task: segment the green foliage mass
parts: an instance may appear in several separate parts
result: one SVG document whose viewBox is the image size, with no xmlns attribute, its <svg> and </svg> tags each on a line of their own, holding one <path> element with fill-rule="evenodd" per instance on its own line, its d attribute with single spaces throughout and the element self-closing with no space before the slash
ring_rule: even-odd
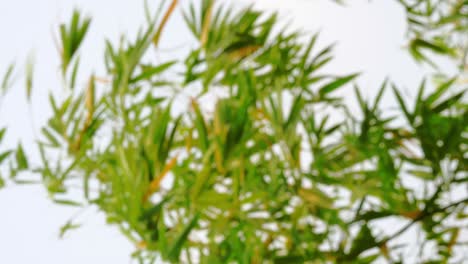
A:
<svg viewBox="0 0 468 264">
<path fill-rule="evenodd" d="M 409 50 L 416 60 L 429 62 L 434 66 L 436 66 L 424 52 L 429 50 L 434 53 L 451 57 L 457 62 L 462 71 L 468 71 L 468 1 L 464 0 L 398 0 L 403 6 L 407 13 L 407 19 L 409 27 L 408 33 L 411 40 L 409 46 Z"/>
<path fill-rule="evenodd" d="M 79 48 L 92 21 L 75 11 L 69 25 L 60 26 L 62 70 L 70 96 L 56 99 L 51 93 L 49 103 L 54 113 L 43 128 L 38 146 L 41 157 L 41 165 L 30 169 L 39 174 L 52 199 L 57 203 L 73 206 L 96 206 L 106 215 L 108 223 L 117 226 L 135 245 L 134 257 L 145 263 L 160 259 L 175 263 L 369 263 L 384 259 L 392 263 L 405 263 L 404 249 L 410 246 L 399 238 L 413 227 L 426 235 L 416 249 L 424 249 L 430 241 L 436 250 L 421 260 L 425 263 L 447 263 L 457 257 L 454 248 L 468 249 L 458 234 L 467 231 L 465 206 L 468 198 L 451 199 L 454 190 L 467 188 L 468 115 L 465 98 L 466 87 L 456 78 L 439 83 L 430 92 L 425 81 L 418 89 L 418 96 L 409 102 L 390 81 L 386 81 L 372 100 L 364 99 L 357 86 L 353 92 L 349 86 L 358 75 L 336 76 L 324 73 L 323 67 L 332 61 L 332 46 L 318 49 L 319 35 L 312 35 L 305 43 L 303 33 L 279 26 L 277 15 L 264 13 L 250 8 L 241 10 L 204 1 L 195 1 L 186 8 L 183 16 L 187 27 L 199 43 L 184 57 L 166 61 L 158 61 L 149 56 L 173 10 L 170 6 L 165 14 L 163 4 L 155 17 L 148 15 L 148 25 L 133 38 L 125 38 L 117 44 L 106 41 L 105 59 L 106 73 L 104 77 L 90 76 L 85 90 L 75 87 Z M 414 5 L 400 0 L 408 11 L 413 39 L 410 49 L 416 59 L 426 59 L 420 48 L 462 58 L 447 42 L 453 34 L 463 34 L 458 26 L 466 27 L 466 1 L 453 1 L 454 11 L 440 18 L 437 25 L 448 23 L 456 27 L 439 36 L 426 37 L 435 26 L 429 22 L 438 6 L 434 1 L 418 1 Z M 9 158 L 11 179 L 16 179 L 18 172 L 31 168 L 21 145 L 11 156 L 9 151 L 0 153 L 0 162 Z M 383 109 L 380 102 L 383 96 L 393 96 L 398 104 L 397 109 Z M 404 225 L 392 231 L 384 227 L 389 219 L 399 219 Z M 343 99 L 343 91 L 358 103 L 358 112 Z M 70 187 L 79 185 L 80 199 L 70 195 Z M 78 225 L 69 221 L 62 229 L 62 234 Z M 214 94 L 217 100 L 206 100 Z M 416 187 L 407 182 L 418 182 Z"/>
</svg>

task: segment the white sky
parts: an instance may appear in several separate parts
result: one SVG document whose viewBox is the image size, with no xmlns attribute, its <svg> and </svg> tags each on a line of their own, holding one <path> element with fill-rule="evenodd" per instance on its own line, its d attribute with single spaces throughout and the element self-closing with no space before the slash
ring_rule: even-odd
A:
<svg viewBox="0 0 468 264">
<path fill-rule="evenodd" d="M 335 59 L 328 68 L 330 72 L 343 74 L 361 71 L 365 74 L 358 81 L 367 95 L 373 94 L 387 75 L 409 93 L 413 95 L 425 71 L 413 61 L 403 49 L 406 24 L 401 7 L 391 0 L 370 1 L 364 0 L 353 0 L 346 8 L 335 5 L 326 0 L 257 0 L 258 7 L 273 10 L 281 8 L 281 18 L 292 20 L 294 25 L 312 33 L 320 29 L 322 33 L 321 44 L 338 42 L 335 52 Z M 58 57 L 53 43 L 51 31 L 62 21 L 68 21 L 72 8 L 77 7 L 93 16 L 93 23 L 84 47 L 84 64 L 88 66 L 87 73 L 96 68 L 92 62 L 102 63 L 103 36 L 117 39 L 120 33 L 132 32 L 144 23 L 143 1 L 107 0 L 0 0 L 0 73 L 3 73 L 9 63 L 15 59 L 21 65 L 29 51 L 34 50 L 36 55 L 36 78 L 32 109 L 36 126 L 43 123 L 48 114 L 47 101 L 47 90 L 59 88 Z M 58 240 L 58 229 L 78 210 L 55 205 L 48 200 L 47 194 L 41 186 L 10 186 L 0 191 L 0 263 L 36 264 L 129 263 L 133 246 L 113 227 L 106 226 L 104 216 L 91 209 L 78 218 L 84 224 L 82 228 L 68 234 L 65 239 Z M 20 137 L 25 145 L 31 145 L 33 141 L 30 111 L 25 103 L 23 84 L 20 79 L 0 108 L 0 126 L 9 125 L 8 144 L 12 147 Z M 180 28 L 182 24 L 180 17 L 170 21 L 170 27 L 163 36 L 166 40 L 161 45 L 163 49 L 189 43 L 187 36 Z M 155 4 L 159 0 L 148 1 Z M 241 0 L 246 3 L 253 0 Z"/>
</svg>

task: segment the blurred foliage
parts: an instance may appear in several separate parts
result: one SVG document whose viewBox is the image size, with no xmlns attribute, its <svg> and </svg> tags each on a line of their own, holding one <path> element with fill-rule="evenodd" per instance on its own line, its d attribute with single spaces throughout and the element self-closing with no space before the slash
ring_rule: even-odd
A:
<svg viewBox="0 0 468 264">
<path fill-rule="evenodd" d="M 9 151 L 5 151 L 1 150 L 3 151 L 0 154 L 0 165 L 7 159 L 11 152 Z M 0 131 L 0 143 L 1 143 L 5 134 L 6 130 L 7 129 L 3 128 Z M 5 183 L 4 178 L 3 180 L 2 175 L 0 175 L 0 188 L 4 187 Z"/>
<path fill-rule="evenodd" d="M 443 82 L 430 91 L 424 81 L 418 89 L 418 96 L 409 103 L 395 84 L 386 80 L 373 100 L 364 99 L 358 87 L 346 93 L 358 102 L 358 111 L 347 104 L 342 93 L 358 75 L 333 76 L 322 71 L 331 60 L 332 46 L 318 48 L 319 35 L 314 35 L 304 44 L 303 33 L 279 26 L 277 15 L 262 13 L 251 8 L 239 9 L 216 4 L 211 0 L 194 1 L 186 7 L 183 16 L 187 27 L 198 43 L 185 57 L 162 62 L 149 55 L 158 42 L 177 1 L 173 0 L 166 10 L 162 4 L 154 18 L 147 10 L 148 25 L 133 38 L 124 37 L 117 45 L 107 40 L 104 61 L 106 77 L 89 76 L 85 89 L 71 89 L 65 98 L 50 94 L 49 101 L 53 114 L 42 129 L 38 146 L 41 160 L 39 166 L 30 166 L 21 144 L 15 152 L 11 177 L 28 168 L 39 174 L 52 199 L 59 204 L 81 207 L 96 206 L 106 215 L 108 223 L 117 226 L 126 237 L 135 244 L 134 257 L 144 264 L 160 259 L 174 263 L 368 263 L 380 260 L 395 263 L 404 263 L 411 243 L 399 239 L 412 227 L 423 233 L 414 252 L 427 250 L 429 242 L 435 251 L 421 256 L 421 263 L 448 263 L 468 248 L 459 234 L 466 231 L 468 118 L 465 89 L 454 85 L 456 78 Z M 62 66 L 65 73 L 84 39 L 91 20 L 75 11 L 68 26 L 61 25 Z M 389 96 L 389 86 L 398 105 L 397 109 L 383 109 L 380 102 L 384 96 Z M 71 70 L 71 74 L 63 74 L 68 88 L 75 88 L 76 70 Z M 61 229 L 61 236 L 79 225 L 70 220 Z M 403 225 L 390 230 L 387 222 L 398 218 Z M 463 197 L 453 198 L 455 190 L 462 190 Z M 72 69 L 77 69 L 80 63 L 77 58 Z"/>
<path fill-rule="evenodd" d="M 1 83 L 0 98 L 0 109 L 1 111 L 1 107 L 3 100 L 3 99 L 10 85 L 11 80 L 14 69 L 14 64 L 11 64 L 7 69 L 4 75 Z M 7 150 L 7 151 L 3 150 L 0 150 L 0 165 L 5 162 L 5 161 L 9 156 L 11 152 Z M 0 128 L 0 147 L 1 145 L 6 132 L 6 128 Z M 0 170 L 0 189 L 5 186 L 5 181 L 2 176 L 2 172 Z"/>
<path fill-rule="evenodd" d="M 61 44 L 60 51 L 62 63 L 62 74 L 65 75 L 69 66 L 78 50 L 88 30 L 89 26 L 91 22 L 91 19 L 86 17 L 84 19 L 76 9 L 73 13 L 71 21 L 68 26 L 65 24 L 60 24 L 60 36 Z M 72 75 L 76 75 L 77 64 L 75 64 Z M 77 63 L 78 63 L 79 59 L 76 59 Z"/>
<path fill-rule="evenodd" d="M 14 179 L 17 174 L 22 171 L 29 169 L 28 160 L 24 152 L 22 145 L 20 144 L 17 145 L 16 149 L 4 149 L 4 143 L 7 132 L 7 128 L 3 127 L 0 127 L 0 185 L 0 189 L 6 185 L 6 178 Z M 11 63 L 6 69 L 1 81 L 0 94 L 0 110 L 2 110 L 2 105 L 3 101 L 13 84 L 14 84 L 15 64 Z M 28 79 L 26 79 L 26 83 L 28 83 Z M 32 75 L 32 67 L 31 72 Z"/>
<path fill-rule="evenodd" d="M 407 13 L 407 19 L 409 27 L 408 33 L 410 39 L 409 50 L 414 58 L 419 61 L 424 61 L 436 66 L 429 57 L 427 51 L 437 54 L 452 57 L 458 64 L 461 71 L 468 71 L 468 1 L 464 0 L 398 0 L 404 7 Z"/>
</svg>

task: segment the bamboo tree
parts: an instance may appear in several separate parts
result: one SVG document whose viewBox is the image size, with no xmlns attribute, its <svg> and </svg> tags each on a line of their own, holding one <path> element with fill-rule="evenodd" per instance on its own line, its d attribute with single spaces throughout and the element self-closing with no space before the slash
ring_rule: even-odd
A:
<svg viewBox="0 0 468 264">
<path fill-rule="evenodd" d="M 106 41 L 105 61 L 107 82 L 100 82 L 98 77 L 91 75 L 84 89 L 73 89 L 68 97 L 48 99 L 54 113 L 43 127 L 38 145 L 42 163 L 32 169 L 39 174 L 52 199 L 59 204 L 82 207 L 95 205 L 106 215 L 108 223 L 117 226 L 126 237 L 135 244 L 134 257 L 145 263 L 161 259 L 169 262 L 232 263 L 371 263 L 380 258 L 397 264 L 405 261 L 401 245 L 395 244 L 411 226 L 425 233 L 425 241 L 418 246 L 423 249 L 430 240 L 438 251 L 421 261 L 447 263 L 457 256 L 455 248 L 468 249 L 458 235 L 466 229 L 466 195 L 461 199 L 449 199 L 455 189 L 466 188 L 468 119 L 465 97 L 466 88 L 456 84 L 456 78 L 436 85 L 432 92 L 426 92 L 427 83 L 422 83 L 417 97 L 410 104 L 395 84 L 385 81 L 374 99 L 364 99 L 358 86 L 353 92 L 360 112 L 348 105 L 338 91 L 347 90 L 352 93 L 350 85 L 359 75 L 352 72 L 344 77 L 323 73 L 323 67 L 332 61 L 332 45 L 318 50 L 319 35 L 314 35 L 304 44 L 303 33 L 279 26 L 277 14 L 268 14 L 249 8 L 238 10 L 207 0 L 191 2 L 183 11 L 184 22 L 198 44 L 184 57 L 166 61 L 148 61 L 145 56 L 164 36 L 163 32 L 179 1 L 174 1 L 153 17 L 148 14 L 148 25 L 133 38 L 126 38 L 117 44 Z M 62 69 L 65 74 L 92 24 L 75 10 L 69 25 L 61 25 Z M 183 89 L 197 92 L 187 100 L 186 110 L 174 116 L 178 93 Z M 15 153 L 16 171 L 27 170 L 29 166 L 23 147 L 19 146 Z M 380 102 L 383 96 L 390 96 L 391 87 L 398 109 L 383 109 Z M 392 231 L 382 227 L 388 218 L 397 218 L 407 225 Z M 72 185 L 81 187 L 82 199 L 70 199 L 69 190 Z M 72 219 L 63 226 L 61 234 L 79 226 Z M 69 75 L 63 74 L 68 84 L 75 83 L 76 69 Z M 407 185 L 407 179 L 417 180 L 423 191 Z M 203 99 L 220 91 L 223 95 L 208 103 Z"/>
</svg>

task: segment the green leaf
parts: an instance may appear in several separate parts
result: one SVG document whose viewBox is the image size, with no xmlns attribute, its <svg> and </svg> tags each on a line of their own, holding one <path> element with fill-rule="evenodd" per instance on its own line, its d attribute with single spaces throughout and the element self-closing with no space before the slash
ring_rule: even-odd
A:
<svg viewBox="0 0 468 264">
<path fill-rule="evenodd" d="M 360 91 L 358 86 L 356 84 L 354 87 L 355 94 L 360 107 L 361 107 L 361 110 L 364 110 L 368 108 L 367 104 L 362 96 L 361 92 Z"/>
<path fill-rule="evenodd" d="M 398 101 L 400 108 L 403 112 L 406 118 L 409 122 L 410 124 L 413 122 L 414 118 L 414 116 L 409 112 L 407 107 L 401 95 L 398 90 L 398 88 L 394 85 L 392 85 L 392 88 L 394 92 L 395 96 Z"/>
<path fill-rule="evenodd" d="M 320 88 L 319 93 L 323 98 L 325 95 L 330 93 L 343 86 L 354 79 L 360 74 L 358 73 L 356 74 L 352 74 L 344 77 L 338 78 L 331 82 L 327 84 Z"/>
<path fill-rule="evenodd" d="M 145 210 L 142 214 L 139 219 L 141 221 L 150 219 L 155 216 L 159 216 L 160 215 L 164 205 L 166 203 L 172 198 L 168 196 L 162 200 L 162 201 L 148 209 Z"/>
<path fill-rule="evenodd" d="M 200 142 L 201 147 L 204 152 L 208 149 L 208 132 L 207 130 L 205 121 L 199 107 L 197 102 L 193 100 L 192 105 L 195 112 L 195 126 L 197 130 L 198 135 L 198 139 Z"/>
<path fill-rule="evenodd" d="M 444 83 L 437 87 L 436 91 L 435 91 L 430 95 L 427 97 L 425 101 L 427 105 L 431 105 L 437 101 L 440 97 L 444 95 L 453 84 L 456 80 L 456 78 L 453 78 L 448 81 Z"/>
<path fill-rule="evenodd" d="M 387 217 L 393 215 L 393 213 L 389 211 L 369 211 L 367 212 L 366 212 L 357 216 L 355 220 L 352 222 L 355 222 L 363 220 L 367 222 L 378 219 Z"/>
<path fill-rule="evenodd" d="M 52 133 L 45 127 L 43 127 L 42 130 L 43 133 L 49 141 L 50 144 L 54 147 L 59 147 L 60 145 L 59 141 L 58 141 Z"/>
<path fill-rule="evenodd" d="M 77 207 L 81 207 L 84 206 L 80 203 L 75 201 L 63 199 L 53 199 L 53 202 L 61 205 Z"/>
<path fill-rule="evenodd" d="M 11 80 L 15 65 L 13 64 L 15 63 L 11 63 L 7 69 L 4 75 L 0 90 L 4 95 L 8 89 L 11 85 Z"/>
<path fill-rule="evenodd" d="M 445 44 L 441 43 L 432 42 L 418 38 L 416 38 L 411 42 L 410 46 L 414 48 L 415 49 L 423 48 L 424 49 L 428 49 L 436 53 L 441 54 L 453 54 L 453 50 L 446 46 Z"/>
<path fill-rule="evenodd" d="M 466 90 L 461 92 L 447 99 L 435 106 L 434 106 L 432 110 L 436 113 L 443 112 L 441 111 L 447 110 L 454 105 L 460 102 L 463 97 L 464 97 Z"/>
<path fill-rule="evenodd" d="M 385 80 L 381 86 L 377 95 L 374 101 L 374 104 L 372 108 L 371 112 L 375 112 L 377 109 L 379 105 L 379 104 L 389 80 L 387 79 L 385 79 Z"/>
<path fill-rule="evenodd" d="M 408 173 L 412 175 L 422 179 L 425 180 L 434 180 L 437 175 L 429 171 L 420 170 L 416 170 L 414 169 L 412 170 L 408 170 Z"/>
<path fill-rule="evenodd" d="M 274 259 L 274 263 L 277 264 L 282 264 L 299 263 L 304 263 L 304 257 L 300 255 L 289 255 L 291 256 L 287 256 L 275 257 Z"/>
<path fill-rule="evenodd" d="M 376 241 L 373 235 L 372 234 L 371 230 L 367 224 L 364 224 L 361 228 L 359 232 L 353 242 L 349 253 L 347 257 L 348 257 L 349 260 L 352 260 L 363 252 L 375 246 Z"/>
<path fill-rule="evenodd" d="M 172 261 L 178 261 L 182 248 L 183 245 L 186 241 L 189 235 L 193 228 L 195 228 L 198 222 L 199 218 L 199 214 L 194 215 L 192 218 L 176 239 L 174 243 L 172 245 L 169 250 L 168 258 Z"/>
<path fill-rule="evenodd" d="M 416 102 L 414 110 L 414 115 L 419 115 L 417 114 L 421 113 L 421 108 L 424 102 L 423 96 L 425 91 L 426 84 L 426 80 L 424 79 L 421 83 L 418 90 L 418 94 L 416 100 Z"/>
<path fill-rule="evenodd" d="M 4 129 L 0 129 L 0 143 L 1 143 L 6 132 L 6 128 L 2 128 Z"/>
<path fill-rule="evenodd" d="M 72 231 L 70 230 L 76 229 L 81 227 L 81 224 L 74 224 L 70 221 L 67 222 L 67 223 L 60 228 L 59 237 L 59 238 L 63 238 L 67 232 Z"/>
<path fill-rule="evenodd" d="M 70 85 L 71 89 L 73 89 L 75 88 L 77 75 L 80 61 L 80 57 L 77 57 L 74 64 L 70 79 Z"/>
<path fill-rule="evenodd" d="M 34 74 L 34 57 L 31 55 L 30 55 L 27 62 L 26 67 L 26 76 L 25 74 L 26 81 L 25 86 L 26 84 L 26 95 L 29 102 L 30 102 L 31 98 L 32 90 L 33 86 Z"/>
<path fill-rule="evenodd" d="M 289 116 L 283 127 L 284 129 L 285 130 L 286 130 L 292 127 L 296 122 L 300 120 L 301 116 L 301 111 L 303 108 L 304 103 L 305 103 L 301 95 L 300 95 L 296 97 L 291 108 Z"/>
<path fill-rule="evenodd" d="M 28 160 L 27 159 L 24 152 L 23 148 L 21 144 L 19 144 L 15 153 L 16 154 L 15 158 L 16 156 L 17 169 L 20 170 L 24 170 L 29 168 Z"/>
<path fill-rule="evenodd" d="M 171 62 L 164 63 L 160 65 L 156 66 L 144 66 L 142 67 L 143 69 L 142 73 L 135 77 L 136 78 L 131 79 L 129 83 L 135 83 L 142 80 L 146 80 L 150 81 L 152 77 L 158 74 L 160 74 L 168 69 L 176 63 L 176 61 L 169 61 Z"/>
<path fill-rule="evenodd" d="M 62 62 L 62 73 L 65 77 L 68 67 L 78 50 L 82 43 L 85 36 L 88 31 L 91 21 L 89 17 L 82 18 L 80 12 L 75 9 L 72 14 L 72 18 L 68 26 L 64 24 L 60 25 L 61 48 Z M 78 60 L 76 60 L 72 75 L 72 80 L 73 80 L 77 70 Z M 72 87 L 74 87 L 74 81 L 72 81 Z"/>
<path fill-rule="evenodd" d="M 13 152 L 11 151 L 4 151 L 6 152 L 0 153 L 0 163 L 2 163 L 7 157 L 8 159 L 8 156 Z"/>
</svg>

